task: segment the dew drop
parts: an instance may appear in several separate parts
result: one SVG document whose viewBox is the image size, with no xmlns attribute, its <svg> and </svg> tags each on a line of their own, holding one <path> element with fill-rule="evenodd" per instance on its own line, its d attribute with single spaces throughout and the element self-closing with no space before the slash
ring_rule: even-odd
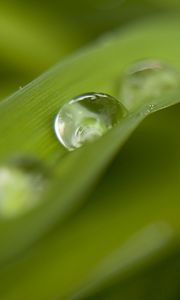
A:
<svg viewBox="0 0 180 300">
<path fill-rule="evenodd" d="M 44 173 L 39 169 L 37 169 L 36 161 L 29 159 L 22 159 L 22 160 L 18 158 L 18 160 L 15 160 L 14 164 L 10 164 L 6 165 L 0 167 L 0 219 L 11 219 L 22 215 L 30 210 L 35 206 L 42 200 L 42 196 L 44 184 Z"/>
<path fill-rule="evenodd" d="M 145 60 L 137 63 L 131 66 L 126 73 L 123 79 L 120 92 L 120 96 L 123 103 L 127 108 L 128 110 L 132 110 L 143 103 L 153 100 L 157 99 L 165 94 L 175 90 L 176 88 L 180 87 L 180 75 L 178 71 L 162 62 L 158 60 Z"/>
<path fill-rule="evenodd" d="M 86 93 L 88 94 L 83 94 L 73 99 L 72 99 L 61 108 L 56 117 L 54 126 L 56 135 L 61 144 L 69 150 L 73 150 L 80 147 L 88 142 L 96 140 L 104 134 L 116 124 L 125 116 L 126 112 L 125 108 L 118 100 L 111 96 L 103 93 Z"/>
</svg>

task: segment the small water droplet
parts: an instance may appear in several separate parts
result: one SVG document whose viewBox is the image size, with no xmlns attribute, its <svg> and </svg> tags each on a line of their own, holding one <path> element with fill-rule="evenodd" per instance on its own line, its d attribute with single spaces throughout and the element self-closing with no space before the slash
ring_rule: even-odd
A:
<svg viewBox="0 0 180 300">
<path fill-rule="evenodd" d="M 44 173 L 41 172 L 41 169 L 36 168 L 36 161 L 28 159 L 22 158 L 22 160 L 19 158 L 13 162 L 15 163 L 6 165 L 0 167 L 0 218 L 4 218 L 8 219 L 17 217 L 25 213 L 30 210 L 40 202 L 42 198 L 43 189 L 44 185 Z"/>
<path fill-rule="evenodd" d="M 118 122 L 126 114 L 126 110 L 122 104 L 118 100 L 111 96 L 106 94 L 100 93 L 88 93 L 79 96 L 71 100 L 62 107 L 58 113 L 56 117 L 54 126 L 57 137 L 61 144 L 69 150 L 73 150 L 80 147 L 88 142 L 93 141 L 100 137 L 104 134 Z"/>
<path fill-rule="evenodd" d="M 180 87 L 180 75 L 178 71 L 162 62 L 158 60 L 144 60 L 146 61 L 141 61 L 131 66 L 128 70 L 123 79 L 121 87 L 120 96 L 124 105 L 130 110 L 134 109 L 139 105 L 148 101 L 157 99 L 163 95 L 174 90 L 178 87 Z"/>
</svg>

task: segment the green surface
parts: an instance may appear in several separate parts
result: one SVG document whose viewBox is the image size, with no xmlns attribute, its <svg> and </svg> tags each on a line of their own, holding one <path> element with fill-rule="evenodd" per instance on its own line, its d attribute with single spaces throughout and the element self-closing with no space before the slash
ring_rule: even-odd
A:
<svg viewBox="0 0 180 300">
<path fill-rule="evenodd" d="M 130 135 L 148 114 L 179 102 L 180 89 L 156 99 L 152 99 L 150 103 L 142 103 L 136 110 L 131 112 L 121 122 L 98 141 L 71 153 L 66 151 L 56 140 L 53 130 L 53 120 L 61 105 L 76 95 L 90 91 L 111 93 L 115 97 L 122 72 L 135 61 L 148 58 L 158 58 L 179 69 L 180 65 L 179 18 L 167 18 L 153 19 L 135 25 L 104 39 L 72 56 L 0 104 L 0 158 L 3 165 L 16 156 L 37 158 L 48 168 L 51 175 L 50 187 L 44 203 L 25 216 L 11 221 L 0 221 L 0 260 L 1 264 L 0 279 L 0 298 L 4 300 L 32 299 L 37 300 L 58 299 L 143 299 L 148 293 L 149 289 L 156 290 L 156 279 L 159 273 L 163 282 L 169 281 L 167 274 L 171 274 L 173 286 L 161 284 L 163 292 L 155 293 L 154 299 L 178 299 L 179 292 L 177 277 L 179 270 L 179 258 L 178 258 L 180 225 L 179 216 L 179 178 L 180 174 L 179 153 L 179 105 L 149 116 L 140 126 L 119 154 L 118 152 Z M 116 154 L 116 159 L 111 163 Z"/>
</svg>

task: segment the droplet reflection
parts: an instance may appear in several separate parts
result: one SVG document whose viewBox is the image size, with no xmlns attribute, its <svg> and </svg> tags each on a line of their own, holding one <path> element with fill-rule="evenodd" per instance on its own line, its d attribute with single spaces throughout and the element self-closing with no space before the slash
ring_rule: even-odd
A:
<svg viewBox="0 0 180 300">
<path fill-rule="evenodd" d="M 96 140 L 104 134 L 122 119 L 122 117 L 126 114 L 126 110 L 122 104 L 117 100 L 113 97 L 109 95 L 101 93 L 87 93 L 72 99 L 61 108 L 56 117 L 54 126 L 56 135 L 61 144 L 69 150 L 73 150 L 80 147 L 88 142 Z"/>
</svg>

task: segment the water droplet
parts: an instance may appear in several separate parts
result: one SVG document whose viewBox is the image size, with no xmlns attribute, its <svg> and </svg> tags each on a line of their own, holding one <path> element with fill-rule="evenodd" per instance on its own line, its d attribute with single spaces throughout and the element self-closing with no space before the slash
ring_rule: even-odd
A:
<svg viewBox="0 0 180 300">
<path fill-rule="evenodd" d="M 57 137 L 61 143 L 63 145 L 69 150 L 73 150 L 80 147 L 88 142 L 93 141 L 100 137 L 104 134 L 111 128 L 126 114 L 126 110 L 122 104 L 117 100 L 113 97 L 109 95 L 101 93 L 88 93 L 79 96 L 71 100 L 61 108 L 56 117 L 54 126 Z"/>
<path fill-rule="evenodd" d="M 40 202 L 42 198 L 43 189 L 44 185 L 44 173 L 41 172 L 41 170 L 37 171 L 36 166 L 36 162 L 24 158 L 21 160 L 15 160 L 15 164 L 2 166 L 0 168 L 0 218 L 4 218 L 8 219 L 17 217 L 25 213 L 30 210 Z"/>
<path fill-rule="evenodd" d="M 141 61 L 131 66 L 128 70 L 123 79 L 121 87 L 120 96 L 123 103 L 127 108 L 127 109 L 131 110 L 135 108 L 139 105 L 146 102 L 157 99 L 165 93 L 165 94 L 175 90 L 178 87 L 180 87 L 180 75 L 178 71 L 167 65 L 158 60 L 144 60 L 146 61 Z"/>
</svg>

